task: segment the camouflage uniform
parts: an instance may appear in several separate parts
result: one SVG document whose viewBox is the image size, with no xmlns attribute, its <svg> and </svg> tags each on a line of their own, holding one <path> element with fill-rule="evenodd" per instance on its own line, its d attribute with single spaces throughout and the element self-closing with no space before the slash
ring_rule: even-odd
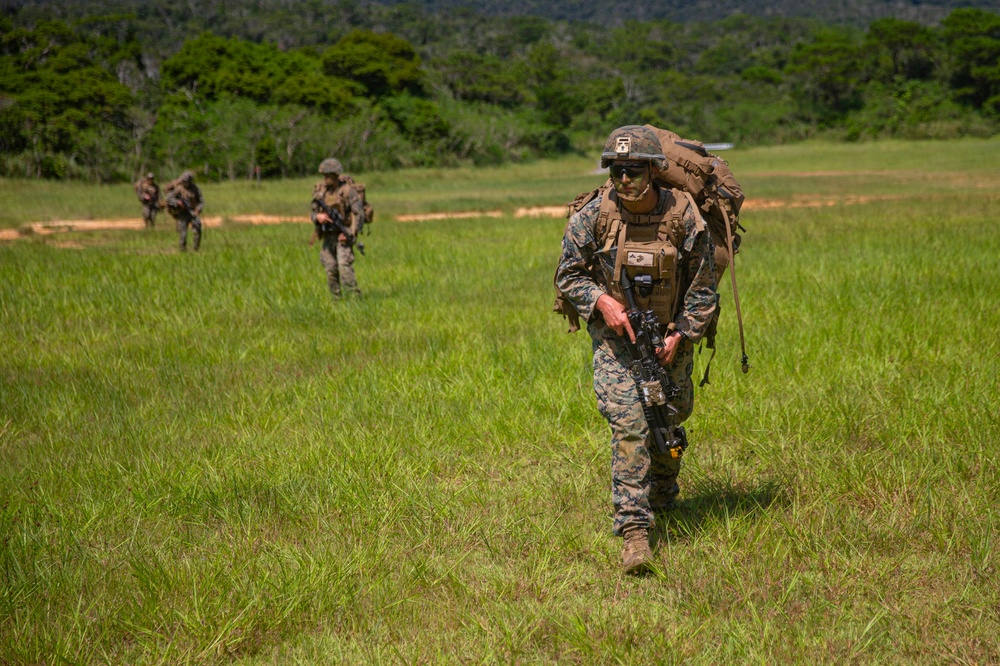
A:
<svg viewBox="0 0 1000 666">
<path fill-rule="evenodd" d="M 134 189 L 139 200 L 143 207 L 143 220 L 146 228 L 153 228 L 155 225 L 155 218 L 160 206 L 160 188 L 155 182 L 153 174 L 149 173 L 145 178 L 141 179 L 134 184 Z"/>
<path fill-rule="evenodd" d="M 168 210 L 175 219 L 179 240 L 179 248 L 182 252 L 186 251 L 186 246 L 188 227 L 192 227 L 193 235 L 193 247 L 195 251 L 199 250 L 202 236 L 202 222 L 200 213 L 204 203 L 200 190 L 193 180 L 193 174 L 185 172 L 181 177 L 169 183 L 165 189 L 165 193 Z"/>
<path fill-rule="evenodd" d="M 325 180 L 317 183 L 313 189 L 311 218 L 316 227 L 316 233 L 321 241 L 320 260 L 327 276 L 328 288 L 335 299 L 341 298 L 341 287 L 349 293 L 360 295 L 353 266 L 354 260 L 353 244 L 354 240 L 362 230 L 365 217 L 362 200 L 352 185 L 349 176 L 338 172 L 336 185 L 327 186 Z M 339 211 L 352 237 L 346 241 L 339 241 L 340 232 L 336 230 L 322 232 L 316 216 L 322 210 L 315 200 L 321 200 L 332 210 Z"/>
<path fill-rule="evenodd" d="M 599 410 L 611 426 L 613 532 L 620 537 L 630 530 L 652 528 L 655 511 L 671 508 L 679 490 L 676 481 L 681 460 L 658 454 L 653 446 L 632 375 L 629 368 L 632 362 L 624 337 L 618 336 L 604 321 L 596 307 L 597 299 L 607 292 L 607 266 L 596 254 L 605 239 L 597 238 L 597 222 L 604 196 L 617 197 L 612 191 L 593 200 L 570 218 L 563 240 L 561 259 L 556 274 L 556 285 L 577 309 L 592 339 L 595 389 Z M 682 219 L 685 234 L 678 250 L 676 282 L 679 286 L 674 324 L 684 336 L 667 371 L 681 391 L 671 404 L 678 409 L 675 420 L 680 436 L 684 437 L 680 424 L 690 416 L 693 408 L 693 346 L 704 334 L 718 306 L 715 277 L 714 246 L 708 230 L 689 205 Z M 683 196 L 678 190 L 660 190 L 657 207 L 651 215 L 663 215 L 675 197 Z"/>
</svg>

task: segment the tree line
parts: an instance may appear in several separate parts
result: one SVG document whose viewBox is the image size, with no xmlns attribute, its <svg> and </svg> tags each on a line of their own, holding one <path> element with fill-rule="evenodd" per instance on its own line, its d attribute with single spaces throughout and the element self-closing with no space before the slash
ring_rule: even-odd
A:
<svg viewBox="0 0 1000 666">
<path fill-rule="evenodd" d="M 41 19 L 26 8 L 0 17 L 0 175 L 126 181 L 149 169 L 172 173 L 191 167 L 210 180 L 312 174 L 321 158 L 334 154 L 356 171 L 426 165 L 489 164 L 591 150 L 617 125 L 650 122 L 705 141 L 730 141 L 742 145 L 779 143 L 819 136 L 852 141 L 880 137 L 930 138 L 996 134 L 1000 127 L 1000 15 L 982 9 L 956 8 L 935 26 L 888 17 L 861 28 L 797 19 L 735 15 L 713 22 L 680 24 L 665 20 L 627 21 L 617 26 L 529 17 L 484 16 L 468 10 L 435 14 L 407 5 L 360 10 L 354 1 L 295 0 L 281 39 L 262 37 L 272 27 L 244 14 L 241 32 L 232 21 L 209 26 L 154 1 L 127 13 Z M 157 9 L 174 29 L 151 31 Z"/>
<path fill-rule="evenodd" d="M 872 21 L 884 18 L 897 18 L 935 25 L 956 7 L 970 7 L 1000 12 L 1000 3 L 996 0 L 911 0 L 907 2 L 896 0 L 744 0 L 635 0 L 625 9 L 616 3 L 587 2 L 579 0 L 493 0 L 482 10 L 498 16 L 533 15 L 555 20 L 581 20 L 609 24 L 622 21 L 623 16 L 638 20 L 653 20 L 665 18 L 680 22 L 694 22 L 723 18 L 736 13 L 764 16 L 811 18 L 824 22 L 865 27 Z M 468 0 L 420 0 L 421 7 L 437 12 L 455 11 L 474 4 Z M 384 3 L 397 4 L 413 0 L 379 0 Z"/>
</svg>

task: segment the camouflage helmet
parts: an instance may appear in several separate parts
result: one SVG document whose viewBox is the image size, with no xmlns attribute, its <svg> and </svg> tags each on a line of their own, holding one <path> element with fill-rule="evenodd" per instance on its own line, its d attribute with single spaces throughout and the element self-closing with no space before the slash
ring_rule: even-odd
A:
<svg viewBox="0 0 1000 666">
<path fill-rule="evenodd" d="M 601 167 L 606 168 L 614 161 L 619 160 L 642 161 L 648 161 L 652 163 L 659 169 L 666 169 L 666 158 L 663 152 L 660 142 L 652 130 L 642 126 L 628 125 L 616 129 L 610 135 L 601 156 Z"/>
<path fill-rule="evenodd" d="M 343 167 L 339 160 L 332 158 L 327 158 L 322 161 L 318 169 L 319 173 L 326 175 L 331 174 L 336 174 L 338 175 L 343 173 Z"/>
<path fill-rule="evenodd" d="M 179 180 L 182 182 L 192 182 L 194 179 L 194 174 L 192 171 L 188 170 L 183 172 L 180 176 Z"/>
</svg>

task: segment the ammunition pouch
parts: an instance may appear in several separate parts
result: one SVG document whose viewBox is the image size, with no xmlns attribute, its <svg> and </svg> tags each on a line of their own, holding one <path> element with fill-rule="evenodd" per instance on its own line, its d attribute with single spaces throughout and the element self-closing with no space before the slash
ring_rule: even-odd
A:
<svg viewBox="0 0 1000 666">
<path fill-rule="evenodd" d="M 647 288 L 639 286 L 634 290 L 637 304 L 641 310 L 651 310 L 659 322 L 667 325 L 673 319 L 677 293 L 676 273 L 677 259 L 677 249 L 667 240 L 637 241 L 627 239 L 618 248 L 616 262 L 619 266 L 612 276 L 620 276 L 620 267 L 624 267 L 629 277 L 637 286 L 644 281 L 636 279 L 640 276 L 649 276 L 651 282 Z M 615 279 L 609 285 L 609 295 L 627 307 L 625 297 L 619 280 Z"/>
</svg>

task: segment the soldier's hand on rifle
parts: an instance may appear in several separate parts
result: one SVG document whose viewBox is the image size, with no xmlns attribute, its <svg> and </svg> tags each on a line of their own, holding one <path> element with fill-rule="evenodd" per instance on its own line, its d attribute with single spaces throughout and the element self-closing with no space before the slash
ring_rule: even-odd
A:
<svg viewBox="0 0 1000 666">
<path fill-rule="evenodd" d="M 683 338 L 681 333 L 673 332 L 664 339 L 664 346 L 656 349 L 656 354 L 660 362 L 661 366 L 666 366 L 672 362 Z"/>
<path fill-rule="evenodd" d="M 349 239 L 347 235 L 343 233 L 340 233 L 338 237 L 338 241 L 341 243 L 345 243 L 345 244 L 349 242 Z"/>
<path fill-rule="evenodd" d="M 620 336 L 626 333 L 632 343 L 635 343 L 635 334 L 632 328 L 623 305 L 608 295 L 603 293 L 597 300 L 596 305 L 604 319 L 606 324 Z"/>
<path fill-rule="evenodd" d="M 322 224 L 327 224 L 332 223 L 331 217 L 324 212 L 316 212 L 316 221 Z"/>
</svg>

